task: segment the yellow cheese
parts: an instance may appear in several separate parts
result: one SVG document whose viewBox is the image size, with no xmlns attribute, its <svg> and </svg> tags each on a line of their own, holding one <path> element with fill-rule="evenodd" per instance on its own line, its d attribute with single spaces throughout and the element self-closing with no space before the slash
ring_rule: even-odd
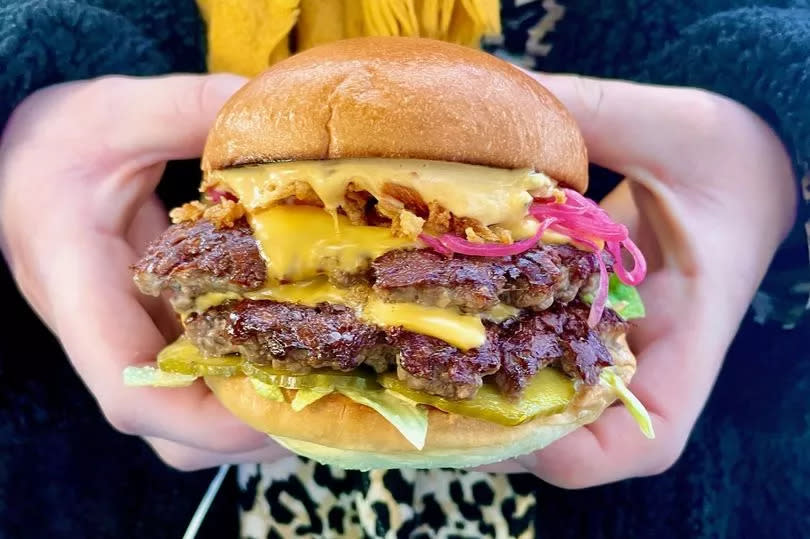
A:
<svg viewBox="0 0 810 539">
<path fill-rule="evenodd" d="M 588 251 L 592 251 L 592 247 L 579 242 L 564 234 L 550 230 L 545 230 L 541 238 L 542 243 L 547 244 L 570 244 L 582 250 Z M 592 237 L 591 241 L 598 246 L 600 250 L 604 249 L 605 243 L 603 239 Z"/>
<path fill-rule="evenodd" d="M 440 308 L 408 303 L 385 303 L 367 288 L 338 288 L 323 277 L 309 281 L 267 287 L 246 293 L 242 297 L 255 300 L 270 300 L 312 306 L 323 303 L 351 306 L 361 320 L 383 327 L 401 326 L 407 330 L 441 339 L 456 347 L 464 350 L 478 347 L 485 342 L 486 334 L 481 319 L 503 320 L 517 313 L 517 309 L 506 307 L 479 316 L 463 314 L 454 308 Z M 209 293 L 196 298 L 195 309 L 199 312 L 240 296 L 230 293 Z"/>
<path fill-rule="evenodd" d="M 246 293 L 244 297 L 255 300 L 269 300 L 299 304 L 309 306 L 314 306 L 320 303 L 326 303 L 350 306 L 358 308 L 365 302 L 366 293 L 348 288 L 339 288 L 332 284 L 324 278 L 313 279 L 313 280 L 275 286 L 266 287 L 256 291 Z"/>
<path fill-rule="evenodd" d="M 555 182 L 542 173 L 536 173 L 526 169 L 512 170 L 457 163 L 409 159 L 384 159 L 368 158 L 274 163 L 207 172 L 206 186 L 224 188 L 234 192 L 249 211 L 268 207 L 291 192 L 291 184 L 302 182 L 309 185 L 323 203 L 327 211 L 333 213 L 344 204 L 344 196 L 349 182 L 380 200 L 388 198 L 384 192 L 384 185 L 391 184 L 416 190 L 425 202 L 436 202 L 456 216 L 475 219 L 484 226 L 497 225 L 510 229 L 522 223 L 534 197 L 550 197 L 557 191 Z"/>
<path fill-rule="evenodd" d="M 262 256 L 267 264 L 268 286 L 243 296 L 252 299 L 269 299 L 312 306 L 322 302 L 352 306 L 363 321 L 386 327 L 400 326 L 410 331 L 439 338 L 461 349 L 477 348 L 486 341 L 486 333 L 481 319 L 500 321 L 515 315 L 515 310 L 503 308 L 479 315 L 466 315 L 453 308 L 447 309 L 410 304 L 387 304 L 368 292 L 336 288 L 321 276 L 335 272 L 355 273 L 364 269 L 374 259 L 391 250 L 423 247 L 411 239 L 394 237 L 390 228 L 353 225 L 337 211 L 345 204 L 344 195 L 350 183 L 380 200 L 386 200 L 385 185 L 390 184 L 415 190 L 427 202 L 435 202 L 459 217 L 469 217 L 485 225 L 497 225 L 511 230 L 516 240 L 536 232 L 537 222 L 526 214 L 534 197 L 549 197 L 558 191 L 554 182 L 545 175 L 527 170 L 509 170 L 463 164 L 407 159 L 347 159 L 275 163 L 208 172 L 206 186 L 229 190 L 235 194 L 245 208 Z M 309 185 L 325 207 L 290 205 L 283 202 L 301 184 Z M 203 309 L 234 297 L 231 293 L 198 297 L 197 307 Z"/>
<path fill-rule="evenodd" d="M 375 298 L 371 298 L 362 311 L 361 318 L 380 326 L 387 327 L 401 326 L 405 329 L 419 334 L 431 336 L 442 340 L 460 349 L 465 350 L 481 346 L 486 340 L 486 333 L 483 324 L 478 316 L 460 314 L 453 309 L 449 309 L 419 305 L 412 303 L 387 303 Z"/>
<path fill-rule="evenodd" d="M 519 315 L 520 309 L 503 303 L 499 303 L 488 311 L 481 313 L 482 318 L 496 323 L 500 323 Z"/>
<path fill-rule="evenodd" d="M 545 230 L 543 234 L 541 239 L 543 243 L 548 244 L 565 244 L 571 242 L 570 238 L 566 235 L 561 233 L 550 230 Z"/>
<path fill-rule="evenodd" d="M 271 280 L 292 282 L 310 279 L 320 274 L 335 270 L 352 273 L 362 270 L 369 261 L 391 250 L 416 246 L 412 240 L 394 237 L 390 228 L 352 225 L 347 218 L 341 215 L 330 215 L 321 208 L 308 206 L 279 205 L 251 213 L 248 217 L 262 254 L 267 264 L 268 276 Z"/>
</svg>

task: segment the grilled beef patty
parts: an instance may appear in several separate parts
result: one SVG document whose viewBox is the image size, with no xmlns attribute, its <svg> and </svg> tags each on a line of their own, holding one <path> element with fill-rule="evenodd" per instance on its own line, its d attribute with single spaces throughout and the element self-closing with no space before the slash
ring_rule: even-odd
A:
<svg viewBox="0 0 810 539">
<path fill-rule="evenodd" d="M 266 300 L 236 300 L 189 316 L 186 321 L 186 334 L 204 353 L 215 355 L 239 353 L 250 361 L 296 372 L 325 367 L 346 371 L 368 364 L 378 372 L 396 369 L 399 377 L 411 388 L 453 399 L 461 399 L 473 397 L 487 375 L 491 377 L 504 394 L 518 397 L 530 378 L 539 370 L 550 365 L 559 366 L 570 375 L 591 384 L 596 383 L 600 369 L 612 364 L 612 359 L 602 340 L 624 330 L 624 324 L 614 312 L 606 310 L 601 323 L 594 329 L 587 327 L 588 307 L 577 300 L 566 305 L 556 304 L 542 312 L 527 311 L 517 318 L 500 324 L 487 324 L 487 341 L 480 348 L 462 351 L 439 339 L 398 328 L 382 328 L 360 321 L 349 308 L 327 304 L 309 307 Z"/>
<path fill-rule="evenodd" d="M 568 245 L 542 245 L 519 255 L 507 257 L 443 256 L 429 249 L 391 251 L 372 261 L 356 275 L 349 276 L 333 270 L 328 278 L 339 287 L 358 282 L 369 283 L 384 300 L 395 302 L 411 302 L 442 307 L 455 306 L 466 312 L 479 312 L 489 310 L 500 302 L 519 308 L 546 309 L 556 300 L 566 303 L 574 299 L 583 286 L 589 286 L 592 276 L 598 273 L 596 254 L 580 250 Z M 218 228 L 203 218 L 192 223 L 186 222 L 171 226 L 163 235 L 150 245 L 144 257 L 134 266 L 135 282 L 143 293 L 156 296 L 163 290 L 169 290 L 173 305 L 180 311 L 192 308 L 194 298 L 206 292 L 244 292 L 262 287 L 266 279 L 265 263 L 248 225 L 243 219 L 230 228 Z"/>
<path fill-rule="evenodd" d="M 517 398 L 537 371 L 552 364 L 589 384 L 596 383 L 600 369 L 613 362 L 601 338 L 624 327 L 620 319 L 608 309 L 596 329 L 587 328 L 588 307 L 575 299 L 583 287 L 591 286 L 598 272 L 597 255 L 568 245 L 542 245 L 518 255 L 505 257 L 444 256 L 430 249 L 394 250 L 372 260 L 354 276 L 334 271 L 326 276 L 337 286 L 362 283 L 386 301 L 449 307 L 472 313 L 487 311 L 502 302 L 524 310 L 517 317 L 498 324 L 487 322 L 487 341 L 479 348 L 463 352 L 443 340 L 397 328 L 381 328 L 359 320 L 351 308 L 326 303 L 313 307 L 267 300 L 232 300 L 199 313 L 191 313 L 185 321 L 187 335 L 204 353 L 215 355 L 238 353 L 251 361 L 294 372 L 306 372 L 315 367 L 349 371 L 365 365 L 379 372 L 394 370 L 411 388 L 453 399 L 472 398 L 488 376 L 504 394 Z M 176 310 L 191 311 L 197 297 L 208 292 L 246 292 L 263 287 L 266 281 L 266 267 L 248 223 L 242 218 L 231 227 L 218 227 L 205 219 L 173 225 L 149 247 L 146 254 L 134 267 L 136 283 L 143 293 L 156 295 L 167 289 Z"/>
</svg>

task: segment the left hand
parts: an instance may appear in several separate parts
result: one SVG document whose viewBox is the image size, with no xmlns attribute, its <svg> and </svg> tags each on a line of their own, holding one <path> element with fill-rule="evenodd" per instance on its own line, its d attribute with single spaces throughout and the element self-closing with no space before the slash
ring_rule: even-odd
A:
<svg viewBox="0 0 810 539">
<path fill-rule="evenodd" d="M 196 469 L 228 462 L 271 461 L 289 453 L 266 436 L 249 428 L 227 411 L 201 382 L 182 390 L 124 387 L 121 371 L 128 365 L 153 361 L 158 351 L 178 332 L 175 315 L 163 300 L 144 296 L 135 289 L 129 267 L 152 239 L 160 235 L 168 224 L 165 210 L 153 191 L 163 175 L 166 160 L 199 157 L 208 132 L 221 106 L 245 80 L 230 75 L 176 76 L 148 78 L 111 77 L 56 85 L 31 94 L 17 109 L 6 126 L 0 146 L 0 247 L 20 290 L 55 335 L 110 423 L 118 430 L 143 437 L 166 463 L 181 469 Z"/>
<path fill-rule="evenodd" d="M 741 105 L 720 96 L 692 89 L 656 87 L 614 81 L 534 74 L 571 111 L 583 131 L 591 160 L 629 178 L 602 203 L 610 214 L 626 223 L 649 263 L 647 280 L 638 288 L 647 307 L 647 317 L 637 322 L 627 337 L 638 360 L 638 369 L 630 387 L 650 412 L 657 438 L 646 440 L 627 411 L 622 406 L 609 408 L 595 423 L 579 429 L 541 451 L 484 469 L 491 471 L 530 472 L 551 483 L 566 488 L 580 488 L 664 472 L 678 459 L 711 389 L 728 348 L 775 251 L 794 223 L 796 187 L 789 158 L 779 139 L 763 121 Z"/>
</svg>

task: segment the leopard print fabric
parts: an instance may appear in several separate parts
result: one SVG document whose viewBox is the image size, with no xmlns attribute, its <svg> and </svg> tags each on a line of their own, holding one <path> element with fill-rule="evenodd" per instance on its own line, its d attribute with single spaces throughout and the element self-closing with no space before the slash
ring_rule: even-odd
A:
<svg viewBox="0 0 810 539">
<path fill-rule="evenodd" d="M 375 470 L 370 472 L 348 471 L 322 465 L 310 460 L 292 456 L 270 464 L 240 465 L 237 474 L 241 498 L 241 535 L 245 538 L 307 538 L 311 537 L 392 538 L 442 538 L 451 539 L 489 537 L 534 538 L 535 495 L 513 482 L 509 475 L 449 470 Z"/>
</svg>

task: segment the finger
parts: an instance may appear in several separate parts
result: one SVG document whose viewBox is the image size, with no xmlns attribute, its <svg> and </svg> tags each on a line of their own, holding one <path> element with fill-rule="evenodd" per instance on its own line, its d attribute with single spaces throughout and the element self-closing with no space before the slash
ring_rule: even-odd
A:
<svg viewBox="0 0 810 539">
<path fill-rule="evenodd" d="M 161 235 L 165 231 L 169 224 L 166 210 L 161 201 L 153 194 L 139 207 L 135 213 L 125 236 L 127 241 L 132 247 L 136 254 L 140 256 L 144 254 L 148 245 Z"/>
<path fill-rule="evenodd" d="M 164 161 L 200 157 L 208 133 L 224 103 L 246 81 L 241 77 L 226 75 L 188 76 L 145 79 L 123 78 L 119 77 L 99 79 L 87 91 L 95 90 L 104 102 L 90 109 L 105 116 L 113 106 L 121 110 L 113 124 L 103 118 L 97 119 L 105 131 L 106 151 L 114 169 L 108 170 L 95 203 L 97 215 L 104 215 L 109 218 L 99 224 L 109 229 L 119 231 L 128 227 L 135 212 L 153 192 L 162 174 Z"/>
<path fill-rule="evenodd" d="M 767 259 L 782 239 L 786 230 L 779 226 L 762 227 L 762 223 L 786 223 L 791 221 L 778 213 L 790 213 L 793 189 L 781 190 L 768 189 L 768 182 L 776 171 L 790 178 L 790 164 L 778 138 L 758 117 L 740 105 L 716 95 L 692 89 L 662 87 L 570 76 L 536 75 L 571 111 L 582 130 L 591 157 L 596 163 L 622 173 L 633 180 L 632 193 L 640 214 L 639 229 L 651 235 L 655 240 L 643 242 L 655 268 L 660 262 L 676 269 L 686 278 L 714 279 L 716 303 L 725 307 L 723 334 L 733 331 L 767 268 Z M 734 223 L 736 236 L 746 240 L 745 250 L 729 248 L 727 223 Z M 746 219 L 764 197 L 780 199 L 779 203 L 763 204 L 763 212 L 771 212 L 756 219 Z M 735 196 L 728 196 L 730 184 Z"/>
<path fill-rule="evenodd" d="M 220 453 L 201 450 L 158 438 L 146 438 L 146 441 L 163 461 L 168 465 L 182 471 L 192 471 L 219 466 L 225 464 L 262 463 L 270 463 L 292 454 L 279 445 L 271 441 L 267 446 L 257 450 L 239 453 Z"/>
<path fill-rule="evenodd" d="M 209 75 L 175 75 L 151 78 L 109 77 L 98 79 L 86 88 L 86 95 L 77 99 L 92 99 L 97 102 L 89 109 L 86 121 L 103 125 L 111 161 L 122 162 L 134 159 L 150 164 L 168 160 L 199 157 L 208 132 L 225 101 L 246 82 L 245 78 L 227 74 Z"/>
<path fill-rule="evenodd" d="M 640 167 L 647 173 L 664 181 L 676 181 L 680 176 L 679 172 L 690 175 L 694 174 L 696 164 L 683 157 L 695 154 L 691 149 L 694 145 L 706 143 L 699 136 L 709 131 L 704 124 L 714 121 L 718 113 L 710 109 L 715 101 L 695 99 L 698 91 L 678 88 L 656 87 L 628 82 L 566 75 L 532 74 L 563 103 L 576 120 L 585 139 L 591 162 L 635 178 Z M 697 110 L 699 103 L 704 108 Z"/>
<path fill-rule="evenodd" d="M 132 388 L 123 386 L 122 371 L 127 366 L 154 361 L 157 353 L 165 344 L 165 339 L 141 305 L 127 269 L 136 256 L 124 240 L 93 232 L 89 234 L 82 230 L 80 236 L 66 236 L 62 247 L 51 254 L 62 262 L 59 269 L 48 273 L 46 284 L 49 297 L 53 298 L 54 327 L 80 375 L 96 398 L 109 421 L 122 432 L 172 440 L 186 445 L 220 453 L 243 452 L 265 447 L 268 443 L 268 438 L 244 425 L 227 411 L 201 382 L 183 389 Z"/>
<path fill-rule="evenodd" d="M 38 92 L 18 108 L 7 129 L 14 132 L 14 137 L 3 141 L 6 153 L 15 155 L 13 162 L 0 161 L 3 176 L 11 176 L 16 172 L 6 169 L 13 165 L 16 170 L 40 170 L 42 155 L 49 155 L 54 163 L 48 173 L 19 184 L 21 193 L 9 193 L 7 198 L 30 198 L 31 189 L 40 189 L 36 196 L 42 207 L 68 207 L 75 212 L 83 212 L 97 217 L 98 224 L 109 231 L 124 234 L 136 211 L 151 194 L 160 179 L 165 160 L 200 157 L 207 134 L 224 102 L 243 84 L 245 79 L 230 75 L 175 75 L 155 78 L 107 77 L 92 81 L 61 84 Z M 75 139 L 90 142 L 66 147 L 65 141 Z M 76 111 L 81 111 L 81 122 L 77 124 Z"/>
<path fill-rule="evenodd" d="M 625 179 L 612 191 L 600 201 L 600 205 L 613 219 L 627 226 L 631 238 L 643 254 L 647 265 L 647 274 L 652 274 L 662 269 L 665 264 L 677 268 L 682 274 L 693 275 L 696 271 L 695 253 L 686 246 L 690 241 L 687 234 L 655 197 L 649 194 L 645 187 Z M 633 266 L 633 261 L 628 258 L 624 261 L 627 266 Z M 642 212 L 638 209 L 643 204 L 647 211 Z"/>
<path fill-rule="evenodd" d="M 627 226 L 629 234 L 644 255 L 647 265 L 648 273 L 653 273 L 662 267 L 662 255 L 657 238 L 647 216 L 640 213 L 635 199 L 638 197 L 632 194 L 641 188 L 633 184 L 626 178 L 614 189 L 600 201 L 600 206 L 605 209 L 613 219 Z M 691 260 L 680 260 L 681 265 L 688 265 Z M 632 262 L 628 259 L 626 263 L 632 266 Z"/>
<path fill-rule="evenodd" d="M 639 358 L 639 366 L 630 388 L 648 408 L 656 436 L 653 440 L 646 439 L 629 413 L 623 406 L 610 407 L 594 423 L 575 431 L 538 452 L 518 458 L 520 462 L 550 483 L 567 488 L 581 488 L 608 483 L 624 479 L 661 473 L 675 463 L 685 444 L 690 430 L 700 411 L 705 396 L 714 377 L 710 377 L 703 383 L 693 378 L 694 386 L 680 386 L 679 381 L 686 377 L 679 369 L 685 368 L 693 372 L 688 363 L 696 359 L 713 359 L 709 357 L 695 358 L 694 348 L 689 346 L 677 346 L 677 342 L 668 340 L 660 343 Z M 720 362 L 715 360 L 713 365 L 699 367 L 716 375 Z M 693 356 L 677 362 L 680 355 Z M 672 363 L 668 368 L 660 368 L 664 362 Z M 676 381 L 666 380 L 667 376 L 675 375 Z M 670 392 L 679 394 L 682 398 L 673 397 Z"/>
<path fill-rule="evenodd" d="M 744 219 L 751 208 L 740 207 L 767 194 L 762 192 L 762 179 L 789 166 L 775 136 L 763 142 L 750 134 L 763 132 L 758 119 L 731 101 L 694 90 L 666 88 L 564 76 L 539 76 L 540 81 L 559 97 L 578 121 L 593 161 L 634 179 L 631 191 L 639 213 L 638 230 L 651 233 L 658 251 L 651 251 L 662 263 L 640 288 L 649 316 L 633 330 L 631 343 L 640 361 L 631 387 L 651 413 L 657 437 L 653 442 L 643 438 L 622 406 L 608 410 L 595 423 L 520 461 L 548 480 L 562 486 L 581 487 L 662 471 L 676 459 L 713 383 L 731 337 L 761 275 L 766 265 L 754 258 L 778 244 L 780 231 L 757 234 L 755 224 L 778 219 Z M 735 223 L 735 232 L 749 243 L 744 251 L 729 248 L 727 231 L 717 224 Z M 729 178 L 734 178 L 735 197 L 727 197 Z"/>
<path fill-rule="evenodd" d="M 228 98 L 247 81 L 243 77 L 226 74 L 208 75 L 174 75 L 147 78 L 112 76 L 92 80 L 58 84 L 34 93 L 17 109 L 6 128 L 15 132 L 13 141 L 3 141 L 7 148 L 17 153 L 36 157 L 53 153 L 72 158 L 72 163 L 82 163 L 90 159 L 94 164 L 116 168 L 122 163 L 137 161 L 141 167 L 171 159 L 191 158 L 199 156 L 209 130 L 218 112 Z M 82 134 L 93 143 L 71 145 L 69 154 L 63 152 L 66 140 L 78 139 L 77 134 Z M 80 121 L 77 125 L 76 111 L 81 111 Z"/>
<path fill-rule="evenodd" d="M 646 446 L 641 451 L 635 443 L 629 447 L 622 441 L 616 446 L 613 438 L 602 440 L 593 431 L 593 426 L 578 429 L 547 447 L 535 453 L 517 457 L 519 463 L 545 481 L 561 488 L 578 489 L 607 484 L 629 478 L 656 474 L 665 471 L 677 457 L 677 441 L 671 441 L 664 423 L 658 416 L 650 415 L 657 435 L 655 440 L 646 440 Z M 636 428 L 626 411 L 616 408 L 610 408 L 604 412 L 597 424 L 610 419 L 610 426 L 622 428 L 625 438 Z"/>
<path fill-rule="evenodd" d="M 573 115 L 583 134 L 592 161 L 641 183 L 684 228 L 694 234 L 707 234 L 706 219 L 694 218 L 698 214 L 715 219 L 731 218 L 736 219 L 752 209 L 744 206 L 765 196 L 780 197 L 782 204 L 770 205 L 772 211 L 792 212 L 795 184 L 778 185 L 779 189 L 767 189 L 773 182 L 774 171 L 787 178 L 792 178 L 790 160 L 778 136 L 757 116 L 741 105 L 727 98 L 697 89 L 666 87 L 573 76 L 531 73 L 559 99 Z M 784 224 L 765 234 L 755 228 L 755 220 L 740 220 L 740 231 L 750 234 L 766 248 L 779 243 L 788 232 L 791 220 L 775 212 L 770 220 Z M 735 196 L 727 197 L 730 185 L 735 189 Z"/>
</svg>

